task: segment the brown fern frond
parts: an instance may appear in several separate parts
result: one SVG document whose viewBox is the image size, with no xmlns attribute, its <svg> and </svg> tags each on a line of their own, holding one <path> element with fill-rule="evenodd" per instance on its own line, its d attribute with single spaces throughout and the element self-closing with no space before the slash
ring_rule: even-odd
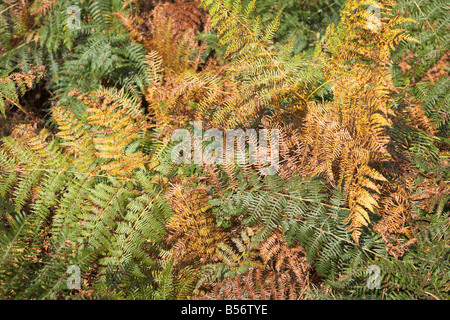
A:
<svg viewBox="0 0 450 320">
<path fill-rule="evenodd" d="M 407 124 L 411 126 L 416 128 L 421 129 L 433 135 L 438 131 L 435 124 L 433 123 L 431 119 L 426 116 L 426 113 L 422 106 L 418 103 L 414 103 L 411 96 L 405 109 L 405 113 L 407 121 Z"/>
<path fill-rule="evenodd" d="M 410 196 L 405 188 L 399 187 L 380 200 L 380 204 L 382 205 L 382 222 L 387 226 L 390 233 L 395 234 L 403 234 L 407 235 L 411 237 L 410 223 L 411 215 L 410 200 Z"/>
<path fill-rule="evenodd" d="M 48 14 L 58 3 L 58 0 L 40 0 L 38 1 L 34 1 L 29 10 L 30 14 L 33 16 L 44 16 Z"/>
<path fill-rule="evenodd" d="M 45 67 L 41 66 L 32 66 L 28 72 L 23 70 L 19 72 L 15 72 L 6 77 L 0 79 L 0 113 L 5 114 L 7 109 L 12 105 L 17 107 L 26 114 L 29 114 L 27 110 L 19 104 L 19 97 L 32 88 L 37 80 L 41 79 L 44 75 Z"/>
<path fill-rule="evenodd" d="M 274 299 L 278 300 L 285 299 L 295 300 L 305 298 L 307 293 L 316 285 L 318 280 L 312 268 L 307 262 L 304 249 L 297 245 L 288 247 L 281 233 L 277 232 L 260 244 L 252 243 L 251 238 L 247 237 L 252 230 L 247 228 L 241 232 L 240 237 L 232 239 L 238 250 L 234 253 L 232 248 L 226 246 L 227 254 L 220 259 L 234 270 L 242 270 L 233 276 L 210 284 L 212 288 L 194 298 L 199 299 Z M 244 271 L 243 266 L 248 266 Z"/>
<path fill-rule="evenodd" d="M 381 235 L 387 251 L 390 254 L 397 260 L 403 256 L 410 246 L 418 242 L 417 238 L 412 238 L 405 242 L 405 240 L 400 237 L 395 235 L 389 231 L 389 226 L 383 221 L 374 226 L 374 230 L 380 233 Z"/>
<path fill-rule="evenodd" d="M 174 76 L 164 73 L 164 80 L 159 80 L 147 88 L 146 99 L 149 104 L 149 108 L 158 123 L 175 127 L 186 127 L 188 123 L 194 120 L 203 120 L 206 127 L 211 122 L 210 115 L 213 110 L 214 106 L 220 104 L 224 99 L 226 92 L 230 92 L 231 85 L 229 81 L 217 75 L 212 71 L 205 71 L 198 74 L 192 70 L 187 70 L 184 72 Z M 148 64 L 156 65 L 154 58 L 150 58 Z M 160 74 L 160 71 L 156 71 Z"/>
<path fill-rule="evenodd" d="M 166 3 L 161 6 L 164 15 L 172 20 L 172 31 L 175 35 L 176 38 L 179 38 L 188 32 L 192 32 L 194 34 L 198 34 L 204 31 L 205 26 L 207 22 L 207 17 L 206 13 L 203 9 L 199 8 L 199 2 L 195 1 L 189 1 L 191 2 L 186 2 Z"/>
</svg>

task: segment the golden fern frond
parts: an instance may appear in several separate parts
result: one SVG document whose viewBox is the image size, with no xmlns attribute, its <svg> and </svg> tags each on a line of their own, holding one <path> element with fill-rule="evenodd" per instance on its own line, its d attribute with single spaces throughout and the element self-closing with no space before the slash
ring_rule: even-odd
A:
<svg viewBox="0 0 450 320">
<path fill-rule="evenodd" d="M 114 174 L 129 176 L 134 169 L 143 166 L 149 157 L 140 152 L 132 154 L 128 150 L 129 144 L 141 135 L 145 127 L 145 121 L 142 112 L 136 107 L 136 103 L 128 100 L 122 96 L 122 93 L 117 93 L 109 91 L 97 91 L 92 94 L 92 98 L 83 101 L 92 108 L 87 109 L 86 113 L 91 115 L 87 119 L 88 124 L 100 128 L 90 132 L 94 134 L 93 143 L 98 157 L 110 160 L 109 162 L 101 166 L 101 169 Z"/>
<path fill-rule="evenodd" d="M 53 182 L 59 177 L 69 170 L 70 163 L 55 140 L 51 138 L 51 132 L 45 129 L 36 132 L 36 127 L 31 125 L 20 125 L 15 128 L 11 137 L 2 138 L 2 145 L 0 151 L 0 176 L 2 183 L 0 183 L 0 194 L 4 196 L 9 193 L 13 201 L 17 212 L 21 211 L 30 198 L 35 200 L 39 192 L 52 192 L 53 189 L 47 185 L 49 190 L 36 186 L 43 181 L 46 183 Z M 45 205 L 45 201 L 51 202 L 51 199 L 46 199 L 35 206 L 36 212 L 43 213 L 49 211 L 49 208 Z M 43 210 L 36 209 L 42 204 Z"/>
<path fill-rule="evenodd" d="M 218 28 L 219 45 L 227 47 L 226 56 L 231 60 L 227 70 L 227 76 L 239 85 L 238 90 L 231 92 L 227 98 L 213 114 L 213 124 L 228 127 L 246 124 L 265 112 L 267 105 L 276 110 L 282 109 L 282 102 L 284 98 L 292 99 L 292 104 L 301 107 L 305 105 L 307 87 L 317 79 L 315 72 L 323 62 L 321 56 L 317 55 L 308 61 L 308 69 L 306 60 L 299 56 L 290 57 L 289 45 L 283 46 L 279 51 L 272 43 L 274 35 L 279 23 L 280 13 L 266 29 L 262 31 L 260 19 L 252 17 L 252 12 L 255 6 L 255 1 L 251 1 L 244 9 L 239 2 L 203 0 L 202 5 L 208 9 L 211 16 L 211 25 Z"/>
<path fill-rule="evenodd" d="M 88 169 L 94 162 L 97 158 L 95 154 L 95 150 L 91 136 L 88 129 L 84 123 L 76 118 L 74 114 L 61 106 L 57 106 L 52 109 L 52 115 L 58 125 L 59 131 L 56 136 L 61 137 L 64 141 L 60 144 L 65 147 L 68 153 L 74 156 L 74 162 L 81 172 L 88 170 Z"/>
<path fill-rule="evenodd" d="M 389 136 L 386 130 L 393 124 L 389 117 L 395 114 L 390 107 L 393 101 L 390 95 L 394 87 L 388 68 L 391 49 L 402 40 L 407 40 L 405 31 L 394 27 L 407 19 L 392 15 L 391 10 L 394 3 L 387 1 L 369 1 L 349 0 L 341 13 L 341 20 L 337 26 L 333 24 L 328 28 L 326 38 L 331 57 L 326 70 L 326 80 L 331 83 L 334 96 L 333 102 L 325 104 L 321 107 L 309 102 L 304 130 L 306 149 L 309 153 L 308 157 L 313 159 L 314 174 L 322 173 L 333 182 L 344 183 L 348 204 L 351 211 L 346 221 L 355 241 L 358 242 L 362 227 L 370 224 L 369 213 L 376 213 L 380 206 L 381 182 L 386 181 L 385 177 L 374 168 L 381 167 L 381 163 L 389 161 L 393 159 L 388 150 Z M 366 9 L 371 5 L 376 5 L 382 12 L 383 16 L 377 28 L 369 27 L 368 22 L 372 17 Z"/>
<path fill-rule="evenodd" d="M 218 248 L 218 244 L 222 242 L 226 239 L 226 235 L 216 224 L 214 215 L 210 212 L 209 197 L 207 190 L 201 185 L 195 188 L 189 187 L 190 180 L 188 180 L 182 183 L 178 183 L 174 185 L 167 196 L 168 201 L 171 205 L 174 213 L 166 225 L 169 235 L 167 240 L 173 247 L 171 254 L 175 264 L 198 261 L 203 264 L 213 262 L 217 259 L 216 252 Z"/>
<path fill-rule="evenodd" d="M 96 159 L 104 159 L 100 168 L 110 174 L 125 177 L 129 177 L 134 169 L 141 167 L 148 161 L 149 157 L 141 152 L 136 152 L 137 145 L 132 144 L 142 136 L 146 126 L 145 118 L 135 98 L 128 96 L 122 91 L 118 91 L 111 89 L 100 89 L 88 95 L 82 95 L 77 97 L 89 107 L 86 111 L 87 117 L 85 123 L 78 119 L 70 112 L 61 107 L 54 108 L 53 114 L 61 130 L 57 135 L 64 139 L 63 145 L 67 147 L 69 152 L 75 155 L 86 169 Z"/>
</svg>

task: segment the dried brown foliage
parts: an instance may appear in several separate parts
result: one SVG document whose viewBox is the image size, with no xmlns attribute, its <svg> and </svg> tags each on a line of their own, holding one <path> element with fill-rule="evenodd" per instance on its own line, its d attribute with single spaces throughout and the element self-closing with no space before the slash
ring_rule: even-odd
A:
<svg viewBox="0 0 450 320">
<path fill-rule="evenodd" d="M 315 273 L 311 265 L 307 263 L 304 250 L 301 246 L 287 246 L 280 232 L 271 236 L 260 244 L 256 246 L 251 244 L 250 240 L 245 241 L 245 237 L 241 240 L 245 244 L 245 249 L 241 248 L 242 263 L 251 259 L 250 267 L 244 272 L 215 283 L 208 283 L 209 290 L 205 293 L 196 297 L 197 299 L 240 300 L 296 300 L 308 298 L 307 294 L 311 291 L 320 287 L 320 280 Z M 239 268 L 236 264 L 235 268 Z"/>
</svg>

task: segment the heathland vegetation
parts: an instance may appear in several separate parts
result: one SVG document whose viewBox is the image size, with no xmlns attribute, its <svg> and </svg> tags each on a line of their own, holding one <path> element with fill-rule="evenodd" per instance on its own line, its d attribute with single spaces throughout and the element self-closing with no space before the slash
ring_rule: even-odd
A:
<svg viewBox="0 0 450 320">
<path fill-rule="evenodd" d="M 0 0 L 0 298 L 5 299 L 446 299 L 450 298 L 449 165 L 449 3 L 444 0 L 204 0 L 200 1 L 110 0 Z M 268 142 L 277 131 L 277 170 L 268 175 L 260 161 L 173 161 L 174 132 L 181 129 L 195 140 L 194 125 L 201 121 L 202 133 L 242 129 L 246 132 L 266 133 Z M 256 136 L 247 135 L 244 156 L 248 154 Z M 261 147 L 269 154 L 274 145 L 269 143 Z"/>
</svg>

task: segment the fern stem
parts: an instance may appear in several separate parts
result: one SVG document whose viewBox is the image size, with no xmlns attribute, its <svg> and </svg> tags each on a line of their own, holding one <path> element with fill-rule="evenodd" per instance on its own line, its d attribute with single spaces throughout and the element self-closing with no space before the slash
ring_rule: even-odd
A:
<svg viewBox="0 0 450 320">
<path fill-rule="evenodd" d="M 308 96 L 306 99 L 306 101 L 308 101 L 310 97 L 314 94 L 320 89 L 324 86 L 329 83 L 333 80 L 335 79 L 331 79 L 325 82 L 321 85 L 319 86 L 309 95 Z"/>
<path fill-rule="evenodd" d="M 11 8 L 12 8 L 17 5 L 21 3 L 19 0 L 18 2 L 17 2 L 14 4 L 13 4 L 1 11 L 0 10 L 0 15 L 3 14 L 3 13 Z"/>
<path fill-rule="evenodd" d="M 30 114 L 23 108 L 17 103 L 14 101 L 8 98 L 5 94 L 1 93 L 3 97 L 9 101 L 16 106 L 27 115 L 30 116 Z"/>
<path fill-rule="evenodd" d="M 441 46 L 442 50 L 445 50 L 445 46 L 443 44 L 441 40 L 437 34 L 435 30 L 428 20 L 425 21 L 427 22 L 429 26 L 432 30 L 439 43 Z M 425 15 L 421 9 L 418 5 L 416 1 L 414 1 L 414 3 L 422 15 L 425 16 Z"/>
</svg>

